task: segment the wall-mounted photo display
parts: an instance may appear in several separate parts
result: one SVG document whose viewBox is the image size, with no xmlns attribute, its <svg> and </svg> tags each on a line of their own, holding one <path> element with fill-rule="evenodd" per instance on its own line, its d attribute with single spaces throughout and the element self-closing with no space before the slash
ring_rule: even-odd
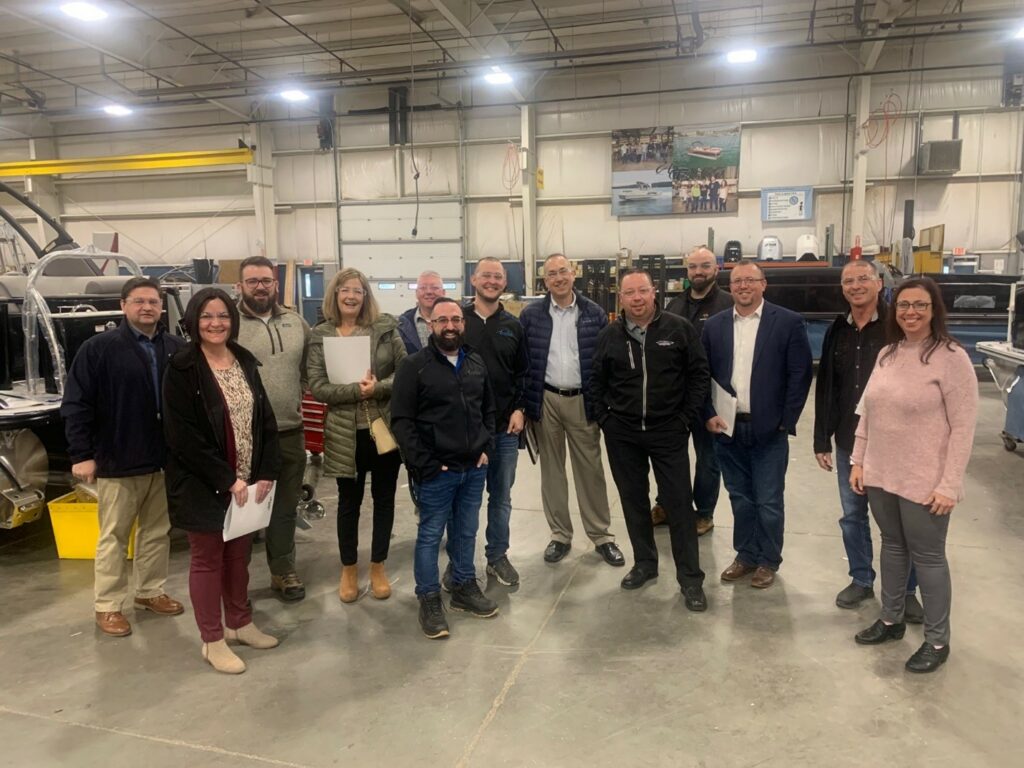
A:
<svg viewBox="0 0 1024 768">
<path fill-rule="evenodd" d="M 612 216 L 669 215 L 672 211 L 673 185 L 671 170 L 672 157 L 674 149 L 672 127 L 647 128 L 612 131 Z"/>
</svg>

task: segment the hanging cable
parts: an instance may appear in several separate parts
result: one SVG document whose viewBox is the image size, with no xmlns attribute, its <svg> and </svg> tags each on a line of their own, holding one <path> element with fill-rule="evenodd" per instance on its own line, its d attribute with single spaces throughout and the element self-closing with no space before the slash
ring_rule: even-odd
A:
<svg viewBox="0 0 1024 768">
<path fill-rule="evenodd" d="M 418 222 L 420 210 L 419 180 L 420 173 L 416 159 L 414 137 L 414 125 L 413 113 L 415 101 L 415 60 L 412 13 L 409 17 L 410 80 L 410 89 L 408 121 L 408 127 L 410 151 L 410 159 L 413 171 L 414 192 L 415 200 L 414 222 L 411 232 L 413 238 L 418 236 Z"/>
</svg>

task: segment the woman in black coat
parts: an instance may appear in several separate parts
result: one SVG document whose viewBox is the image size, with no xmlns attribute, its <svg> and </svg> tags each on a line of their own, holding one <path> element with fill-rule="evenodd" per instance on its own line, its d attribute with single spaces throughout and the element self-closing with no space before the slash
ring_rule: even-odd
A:
<svg viewBox="0 0 1024 768">
<path fill-rule="evenodd" d="M 270 493 L 280 468 L 276 421 L 258 372 L 259 363 L 251 353 L 236 343 L 239 326 L 238 310 L 225 291 L 207 287 L 194 294 L 183 318 L 192 343 L 172 357 L 163 382 L 164 430 L 169 453 L 165 476 L 171 524 L 188 532 L 191 554 L 189 582 L 191 600 L 203 642 L 202 656 L 218 671 L 237 674 L 245 671 L 245 663 L 225 644 L 228 639 L 257 648 L 273 648 L 279 641 L 254 626 L 247 593 L 251 533 L 225 542 L 223 536 L 226 513 L 232 499 L 243 505 L 252 491 L 259 503 Z"/>
</svg>

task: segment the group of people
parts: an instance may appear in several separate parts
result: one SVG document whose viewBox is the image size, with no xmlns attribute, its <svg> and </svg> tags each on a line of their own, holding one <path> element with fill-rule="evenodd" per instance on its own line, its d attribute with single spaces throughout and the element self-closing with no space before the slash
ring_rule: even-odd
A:
<svg viewBox="0 0 1024 768">
<path fill-rule="evenodd" d="M 726 212 L 729 195 L 729 184 L 728 179 L 713 177 L 702 179 L 683 180 L 675 185 L 675 195 L 682 204 L 683 212 L 689 213 L 708 212 Z"/>
<path fill-rule="evenodd" d="M 583 530 L 604 562 L 616 568 L 627 564 L 612 532 L 601 447 L 602 434 L 634 558 L 620 586 L 636 590 L 659 575 L 654 526 L 667 522 L 677 581 L 689 611 L 708 610 L 697 538 L 711 531 L 723 481 L 734 513 L 734 559 L 720 579 L 767 590 L 781 567 L 785 524 L 784 488 L 790 446 L 812 382 L 811 350 L 802 317 L 765 300 L 766 274 L 755 261 L 742 260 L 729 271 L 729 293 L 718 286 L 715 255 L 700 246 L 685 258 L 690 287 L 662 310 L 650 273 L 638 270 L 619 275 L 620 316 L 614 320 L 574 288 L 574 268 L 562 253 L 549 256 L 542 267 L 547 294 L 514 317 L 500 302 L 507 276 L 499 259 L 481 258 L 470 277 L 475 296 L 464 304 L 447 297 L 439 274 L 425 271 L 417 282 L 417 305 L 397 318 L 380 312 L 366 277 L 354 269 L 339 270 L 326 289 L 322 323 L 313 328 L 278 303 L 275 265 L 260 256 L 242 262 L 237 304 L 215 287 L 199 290 L 186 309 L 187 343 L 160 328 L 160 289 L 148 278 L 131 278 L 122 292 L 123 324 L 86 342 L 71 366 L 63 407 L 75 477 L 98 484 L 101 530 L 96 559 L 95 611 L 100 631 L 120 637 L 132 631 L 122 611 L 128 590 L 127 538 L 136 518 L 135 607 L 170 616 L 185 608 L 165 593 L 169 524 L 187 530 L 191 552 L 189 590 L 206 658 L 218 671 L 240 673 L 246 666 L 225 641 L 269 649 L 279 641 L 254 626 L 247 594 L 251 536 L 222 541 L 228 503 L 276 491 L 265 544 L 272 586 L 286 602 L 305 595 L 295 564 L 295 515 L 304 465 L 300 405 L 305 388 L 326 405 L 324 473 L 338 484 L 339 599 L 348 604 L 360 598 L 358 525 L 367 473 L 372 499 L 369 593 L 382 600 L 392 593 L 386 569 L 399 475 L 404 462 L 418 521 L 413 567 L 421 630 L 432 639 L 450 635 L 442 591 L 450 592 L 448 608 L 486 619 L 498 614 L 498 604 L 485 593 L 486 576 L 513 587 L 521 577 L 509 559 L 513 484 L 521 445 L 537 444 L 542 502 L 551 537 L 542 558 L 555 565 L 571 550 L 574 535 L 565 458 L 568 449 Z M 814 453 L 821 468 L 837 472 L 851 582 L 835 599 L 839 608 L 853 608 L 874 595 L 869 506 L 882 532 L 880 619 L 854 638 L 864 645 L 902 638 L 906 621 L 924 621 L 925 642 L 906 664 L 911 671 L 932 671 L 949 657 L 950 580 L 944 547 L 950 512 L 959 500 L 973 437 L 978 391 L 970 360 L 948 333 L 939 289 L 925 277 L 898 285 L 888 308 L 880 301 L 882 282 L 873 262 L 855 261 L 845 266 L 840 280 L 851 311 L 835 319 L 825 339 L 815 396 Z M 371 365 L 358 383 L 332 384 L 327 373 L 323 340 L 336 336 L 369 336 Z M 486 528 L 482 562 L 476 562 L 478 526 Z M 657 482 L 657 503 L 650 507 L 650 471 Z M 697 457 L 691 483 L 688 439 Z M 442 543 L 449 559 L 443 573 L 438 563 Z"/>
</svg>

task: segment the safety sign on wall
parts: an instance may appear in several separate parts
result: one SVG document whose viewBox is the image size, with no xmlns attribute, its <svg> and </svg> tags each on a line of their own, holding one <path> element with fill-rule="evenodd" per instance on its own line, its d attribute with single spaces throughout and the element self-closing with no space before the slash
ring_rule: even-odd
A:
<svg viewBox="0 0 1024 768">
<path fill-rule="evenodd" d="M 766 188 L 761 191 L 761 217 L 763 221 L 805 221 L 813 219 L 813 187 L 789 187 L 785 188 Z"/>
</svg>

